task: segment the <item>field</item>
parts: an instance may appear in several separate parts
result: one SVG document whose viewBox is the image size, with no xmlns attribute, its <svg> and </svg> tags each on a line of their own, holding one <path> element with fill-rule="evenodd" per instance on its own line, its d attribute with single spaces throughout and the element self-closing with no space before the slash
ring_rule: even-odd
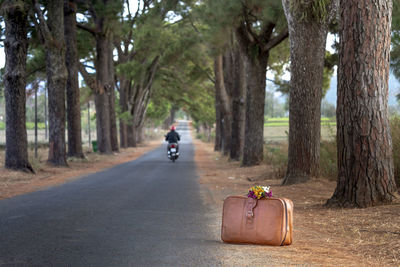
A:
<svg viewBox="0 0 400 267">
<path fill-rule="evenodd" d="M 288 141 L 289 125 L 289 120 L 288 116 L 283 118 L 266 118 L 264 125 L 264 138 L 268 144 L 268 142 L 280 141 L 278 142 Z M 321 140 L 332 140 L 336 134 L 336 123 L 335 119 L 329 118 L 321 118 Z"/>
</svg>

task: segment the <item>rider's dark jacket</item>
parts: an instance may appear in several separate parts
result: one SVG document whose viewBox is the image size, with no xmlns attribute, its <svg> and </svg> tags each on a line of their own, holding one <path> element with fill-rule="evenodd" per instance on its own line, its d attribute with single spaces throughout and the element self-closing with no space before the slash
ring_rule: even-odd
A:
<svg viewBox="0 0 400 267">
<path fill-rule="evenodd" d="M 180 137 L 178 133 L 174 130 L 171 130 L 166 136 L 165 140 L 169 142 L 167 143 L 178 143 L 176 142 L 180 141 Z"/>
</svg>

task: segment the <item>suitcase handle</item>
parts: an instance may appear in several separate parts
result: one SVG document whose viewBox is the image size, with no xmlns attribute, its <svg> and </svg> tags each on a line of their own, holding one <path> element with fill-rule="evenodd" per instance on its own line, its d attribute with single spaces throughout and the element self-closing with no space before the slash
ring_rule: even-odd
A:
<svg viewBox="0 0 400 267">
<path fill-rule="evenodd" d="M 249 198 L 248 199 L 246 207 L 246 218 L 249 220 L 253 220 L 254 214 L 254 212 L 253 211 L 257 204 L 257 199 Z"/>
</svg>

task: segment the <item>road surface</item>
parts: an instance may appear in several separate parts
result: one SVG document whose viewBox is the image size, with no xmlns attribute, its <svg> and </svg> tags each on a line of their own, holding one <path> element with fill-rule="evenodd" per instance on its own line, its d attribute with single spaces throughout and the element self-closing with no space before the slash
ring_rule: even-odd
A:
<svg viewBox="0 0 400 267">
<path fill-rule="evenodd" d="M 0 266 L 97 266 L 265 266 L 286 266 L 290 264 L 279 257 L 271 257 L 270 247 L 226 244 L 220 241 L 221 207 L 206 205 L 203 196 L 209 196 L 209 191 L 197 183 L 198 177 L 193 159 L 194 151 L 187 122 L 181 122 L 177 130 L 181 134 L 180 151 L 181 157 L 174 163 L 166 157 L 166 143 L 136 160 L 79 179 L 62 185 L 0 201 Z"/>
<path fill-rule="evenodd" d="M 215 257 L 213 252 L 220 243 L 211 233 L 209 228 L 211 212 L 202 202 L 197 181 L 196 167 L 193 159 L 194 149 L 191 143 L 187 122 L 182 122 L 177 130 L 181 134 L 180 151 L 181 157 L 174 163 L 166 158 L 166 144 L 138 159 L 60 186 L 0 201 L 0 266 L 164 266 L 218 266 L 219 259 Z"/>
</svg>

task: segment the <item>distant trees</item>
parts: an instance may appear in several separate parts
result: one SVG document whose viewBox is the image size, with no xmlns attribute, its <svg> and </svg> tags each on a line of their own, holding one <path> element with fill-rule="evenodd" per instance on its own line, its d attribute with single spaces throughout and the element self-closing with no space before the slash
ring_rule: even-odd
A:
<svg viewBox="0 0 400 267">
<path fill-rule="evenodd" d="M 7 140 L 6 147 L 5 168 L 34 172 L 28 159 L 27 144 L 27 137 L 25 119 L 25 103 L 26 99 L 25 95 L 26 79 L 26 63 L 28 44 L 27 34 L 28 16 L 28 6 L 22 1 L 14 1 L 8 0 L 3 2 L 1 6 L 6 25 L 5 38 L 4 43 L 5 47 L 6 61 L 4 79 L 4 88 L 6 104 L 6 138 Z"/>
<path fill-rule="evenodd" d="M 336 189 L 332 197 L 327 201 L 327 206 L 354 207 L 365 207 L 390 202 L 396 197 L 397 191 L 393 173 L 392 143 L 388 118 L 388 88 L 390 43 L 391 33 L 390 28 L 392 9 L 392 0 L 384 1 L 372 0 L 368 1 L 346 0 L 341 0 L 340 5 L 341 23 L 339 35 L 340 42 L 338 77 L 337 131 L 338 153 L 338 176 Z"/>
<path fill-rule="evenodd" d="M 88 12 L 88 23 L 84 24 L 78 24 L 77 26 L 91 34 L 95 41 L 95 56 L 89 59 L 94 63 L 96 73 L 95 80 L 87 74 L 85 69 L 81 65 L 80 71 L 84 77 L 86 82 L 93 92 L 94 96 L 96 111 L 96 116 L 97 138 L 98 148 L 101 153 L 109 154 L 113 151 L 118 151 L 117 135 L 114 98 L 115 99 L 114 79 L 111 65 L 114 69 L 112 52 L 113 48 L 113 32 L 111 28 L 116 21 L 117 17 L 117 13 L 121 11 L 122 7 L 121 1 L 85 1 L 85 7 Z"/>
<path fill-rule="evenodd" d="M 223 76 L 216 77 L 216 86 L 217 95 L 222 97 L 217 100 L 216 113 L 217 120 L 216 143 L 216 149 L 221 149 L 233 159 L 237 160 L 241 158 L 243 166 L 250 166 L 258 164 L 262 161 L 264 141 L 263 133 L 264 127 L 264 113 L 266 73 L 271 50 L 287 38 L 288 34 L 280 1 L 234 1 L 230 2 L 224 1 L 207 1 L 205 9 L 204 22 L 210 26 L 209 33 L 213 34 L 208 41 L 212 47 L 216 58 L 215 73 L 221 74 L 221 70 L 216 68 L 222 68 Z"/>
</svg>

